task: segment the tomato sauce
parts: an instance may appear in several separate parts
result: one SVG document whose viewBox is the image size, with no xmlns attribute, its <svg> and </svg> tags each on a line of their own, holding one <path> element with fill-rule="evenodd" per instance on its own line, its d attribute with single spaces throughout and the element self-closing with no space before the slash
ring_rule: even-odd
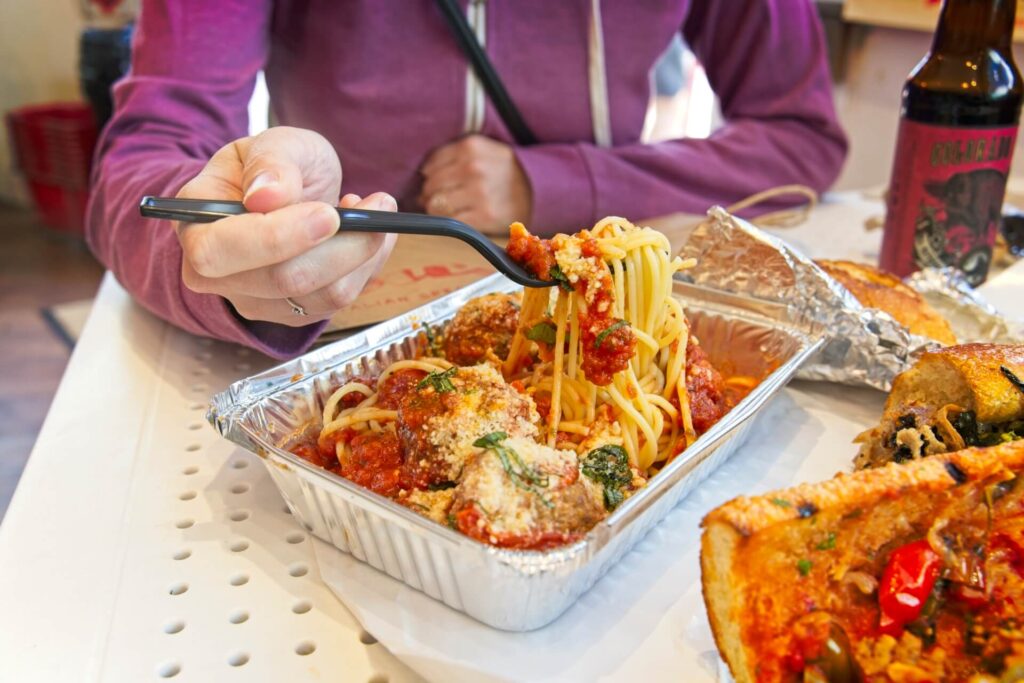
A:
<svg viewBox="0 0 1024 683">
<path fill-rule="evenodd" d="M 610 384 L 614 375 L 626 369 L 636 350 L 636 338 L 630 327 L 611 316 L 612 305 L 612 279 L 606 268 L 598 280 L 581 280 L 571 286 L 588 300 L 588 310 L 580 313 L 578 318 L 582 350 L 582 369 L 587 379 L 596 385 L 603 386 Z M 542 279 L 551 280 L 551 270 L 556 264 L 553 245 L 550 240 L 545 240 L 529 234 L 521 225 L 514 225 L 507 251 L 511 258 L 525 267 Z M 584 230 L 577 235 L 582 240 L 581 253 L 585 258 L 595 259 L 603 263 L 599 243 Z"/>
<path fill-rule="evenodd" d="M 450 412 L 452 405 L 459 400 L 457 392 L 430 392 L 414 392 L 399 406 L 399 418 L 397 424 L 398 433 L 406 449 L 406 455 L 408 460 L 407 471 L 418 489 L 445 483 L 450 480 L 448 474 L 449 464 L 442 459 L 430 456 L 435 448 L 429 437 L 428 422 L 439 416 Z"/>
<path fill-rule="evenodd" d="M 486 514 L 481 511 L 476 504 L 470 503 L 458 511 L 453 513 L 453 519 L 456 529 L 465 535 L 487 544 L 509 549 L 528 550 L 546 550 L 566 545 L 581 539 L 585 534 L 538 530 L 527 534 L 494 533 L 489 530 Z"/>
<path fill-rule="evenodd" d="M 407 462 L 398 436 L 390 432 L 357 434 L 353 429 L 340 429 L 318 440 L 315 435 L 297 440 L 289 448 L 293 453 L 315 465 L 334 472 L 381 495 L 395 497 L 400 490 L 425 489 L 433 480 L 429 473 L 421 471 L 417 464 Z M 421 370 L 409 368 L 396 371 L 378 383 L 376 379 L 361 377 L 354 380 L 372 388 L 378 384 L 378 407 L 395 410 L 416 391 L 418 385 L 427 373 Z M 348 456 L 344 462 L 338 462 L 337 447 L 339 443 L 347 445 Z M 353 406 L 366 397 L 357 392 L 348 396 L 356 396 Z"/>
<path fill-rule="evenodd" d="M 318 467 L 329 470 L 334 470 L 338 464 L 333 443 L 326 448 L 322 448 L 313 440 L 304 440 L 300 442 L 292 445 L 289 450 L 298 456 Z"/>
<path fill-rule="evenodd" d="M 378 406 L 385 409 L 397 410 L 402 401 L 410 394 L 414 392 L 427 373 L 419 369 L 409 368 L 396 371 L 382 381 L 378 390 Z"/>
<path fill-rule="evenodd" d="M 613 308 L 612 281 L 610 273 L 605 269 L 597 280 L 581 280 L 577 286 L 588 303 L 587 310 L 578 313 L 582 355 L 582 368 L 587 379 L 601 387 L 610 384 L 614 375 L 626 369 L 636 350 L 636 338 L 629 324 L 610 315 Z M 595 240 L 586 239 L 581 250 L 587 257 L 600 258 L 600 253 Z"/>
<path fill-rule="evenodd" d="M 581 249 L 583 256 L 591 258 L 603 258 L 598 241 L 595 239 L 590 237 L 589 231 L 585 230 L 579 233 L 579 237 L 584 240 Z"/>
<path fill-rule="evenodd" d="M 400 444 L 396 435 L 390 432 L 361 434 L 353 438 L 349 444 L 349 454 L 345 461 L 340 463 L 337 473 L 353 482 L 384 496 L 393 497 L 402 488 L 403 470 L 404 463 Z"/>
<path fill-rule="evenodd" d="M 605 386 L 610 384 L 615 374 L 627 368 L 636 351 L 636 338 L 629 326 L 622 324 L 616 326 L 619 321 L 605 314 L 593 314 L 581 312 L 579 316 L 580 334 L 582 353 L 582 369 L 587 379 L 598 386 Z"/>
<path fill-rule="evenodd" d="M 719 420 L 727 409 L 724 392 L 724 383 L 722 377 L 711 364 L 702 348 L 694 343 L 687 346 L 687 379 L 686 383 L 694 429 L 699 434 L 705 432 Z"/>
<path fill-rule="evenodd" d="M 553 247 L 549 240 L 543 240 L 528 233 L 522 225 L 514 224 L 510 231 L 510 238 L 506 250 L 511 258 L 541 279 L 546 280 L 552 280 L 551 271 L 556 264 Z"/>
<path fill-rule="evenodd" d="M 545 390 L 535 392 L 533 396 L 534 402 L 539 415 L 546 422 L 550 414 L 552 397 L 550 392 Z"/>
</svg>

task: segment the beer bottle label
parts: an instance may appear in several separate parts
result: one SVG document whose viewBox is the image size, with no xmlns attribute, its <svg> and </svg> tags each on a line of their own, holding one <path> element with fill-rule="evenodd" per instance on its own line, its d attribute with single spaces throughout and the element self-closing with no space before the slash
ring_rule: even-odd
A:
<svg viewBox="0 0 1024 683">
<path fill-rule="evenodd" d="M 902 277 L 922 268 L 952 265 L 963 271 L 971 284 L 980 284 L 986 277 L 1000 221 L 1002 203 L 1017 130 L 1016 126 L 991 128 L 972 128 L 937 126 L 901 119 L 897 147 L 887 201 L 887 211 L 880 266 Z"/>
</svg>

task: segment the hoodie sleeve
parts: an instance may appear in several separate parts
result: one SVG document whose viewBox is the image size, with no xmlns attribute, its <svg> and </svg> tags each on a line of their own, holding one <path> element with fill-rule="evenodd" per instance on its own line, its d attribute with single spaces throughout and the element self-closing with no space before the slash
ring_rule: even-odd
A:
<svg viewBox="0 0 1024 683">
<path fill-rule="evenodd" d="M 802 183 L 822 192 L 837 178 L 848 144 L 836 118 L 822 30 L 813 5 L 805 0 L 695 0 L 685 21 L 682 34 L 706 70 L 710 84 L 720 100 L 725 125 L 706 139 L 676 139 L 653 144 L 636 143 L 603 148 L 588 144 L 556 144 L 516 149 L 533 191 L 533 225 L 559 231 L 580 229 L 609 214 L 646 218 L 678 212 L 702 213 L 713 204 L 727 205 L 756 192 L 784 184 Z"/>
<path fill-rule="evenodd" d="M 192 333 L 248 345 L 277 358 L 291 357 L 305 350 L 322 330 L 324 322 L 297 328 L 270 323 L 247 321 L 237 316 L 223 297 L 195 293 L 185 287 L 181 279 L 182 251 L 170 222 L 140 218 L 137 205 L 144 195 L 174 196 L 223 145 L 248 134 L 248 106 L 257 74 L 267 60 L 270 0 L 239 0 L 215 2 L 204 0 L 155 0 L 144 2 L 134 38 L 131 72 L 114 87 L 115 112 L 98 142 L 86 219 L 86 238 L 94 253 L 138 302 L 159 316 Z"/>
</svg>

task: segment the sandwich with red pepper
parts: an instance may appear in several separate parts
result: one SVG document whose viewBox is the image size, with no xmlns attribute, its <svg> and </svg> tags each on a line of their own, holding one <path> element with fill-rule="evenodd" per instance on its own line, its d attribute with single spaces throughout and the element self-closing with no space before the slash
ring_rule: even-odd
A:
<svg viewBox="0 0 1024 683">
<path fill-rule="evenodd" d="M 753 498 L 739 497 L 712 511 L 705 517 L 701 551 L 703 593 L 716 643 L 737 682 L 960 681 L 991 682 L 1024 680 L 1024 480 L 1024 440 L 992 447 L 968 449 L 862 471 Z"/>
<path fill-rule="evenodd" d="M 952 452 L 968 447 L 988 446 L 1024 438 L 1024 345 L 1003 345 L 974 343 L 949 347 L 924 354 L 914 366 L 896 377 L 879 424 L 856 438 L 861 447 L 855 462 L 857 468 L 877 467 L 892 462 L 906 462 L 939 453 Z"/>
</svg>

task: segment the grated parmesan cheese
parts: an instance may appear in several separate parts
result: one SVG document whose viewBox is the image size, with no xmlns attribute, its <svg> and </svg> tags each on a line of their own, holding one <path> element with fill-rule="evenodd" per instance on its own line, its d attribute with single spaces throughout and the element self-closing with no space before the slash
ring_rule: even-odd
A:
<svg viewBox="0 0 1024 683">
<path fill-rule="evenodd" d="M 472 445 L 475 440 L 492 432 L 502 431 L 511 436 L 533 437 L 539 432 L 535 424 L 539 419 L 534 403 L 506 383 L 496 368 L 487 364 L 462 368 L 451 378 L 455 388 L 455 404 L 450 409 L 431 418 L 426 425 L 428 442 L 433 446 L 432 459 L 445 461 L 449 479 L 455 480 L 465 465 L 467 457 L 475 451 Z"/>
</svg>

